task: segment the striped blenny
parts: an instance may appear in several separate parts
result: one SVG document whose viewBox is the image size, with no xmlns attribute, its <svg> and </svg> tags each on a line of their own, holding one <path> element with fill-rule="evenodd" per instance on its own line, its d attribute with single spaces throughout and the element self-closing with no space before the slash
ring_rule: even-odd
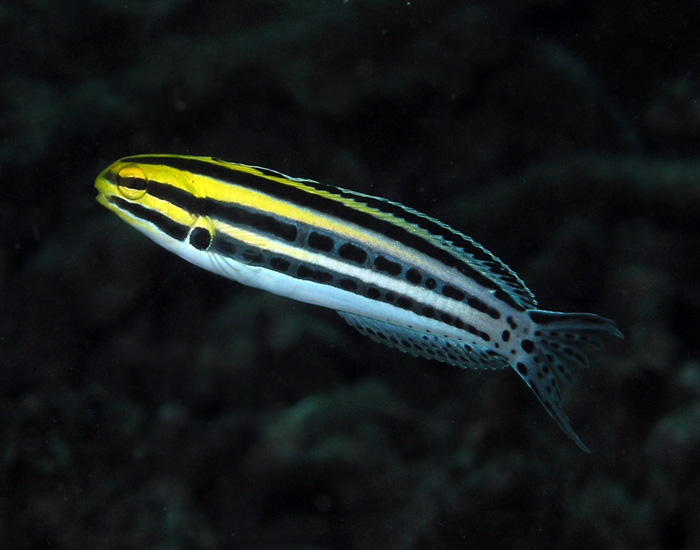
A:
<svg viewBox="0 0 700 550">
<path fill-rule="evenodd" d="M 564 432 L 585 451 L 589 451 L 576 434 L 561 407 L 561 383 L 573 384 L 570 366 L 587 367 L 587 359 L 579 348 L 584 344 L 602 349 L 601 335 L 623 336 L 613 321 L 588 313 L 562 313 L 539 310 L 533 294 L 510 268 L 470 238 L 443 223 L 396 202 L 305 179 L 290 177 L 269 169 L 228 162 L 216 158 L 172 155 L 139 155 L 117 160 L 96 178 L 97 201 L 157 243 L 194 264 L 244 284 L 304 302 L 334 309 L 353 327 L 374 340 L 410 354 L 463 367 L 496 369 L 510 367 L 523 379 Z"/>
</svg>

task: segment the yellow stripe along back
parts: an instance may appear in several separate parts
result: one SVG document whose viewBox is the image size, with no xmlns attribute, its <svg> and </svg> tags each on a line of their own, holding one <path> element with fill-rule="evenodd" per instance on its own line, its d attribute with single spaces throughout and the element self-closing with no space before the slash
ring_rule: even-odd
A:
<svg viewBox="0 0 700 550">
<path fill-rule="evenodd" d="M 474 241 L 438 221 L 394 202 L 308 180 L 287 177 L 275 171 L 204 157 L 165 155 L 145 155 L 125 158 L 111 165 L 97 177 L 98 201 L 159 244 L 199 266 L 242 283 L 303 301 L 335 309 L 352 325 L 371 338 L 402 351 L 464 367 L 514 367 L 569 437 L 585 449 L 562 410 L 560 382 L 572 383 L 569 365 L 586 365 L 586 359 L 578 349 L 581 344 L 599 345 L 600 334 L 621 335 L 612 321 L 590 314 L 563 314 L 537 310 L 534 296 L 512 270 Z"/>
</svg>

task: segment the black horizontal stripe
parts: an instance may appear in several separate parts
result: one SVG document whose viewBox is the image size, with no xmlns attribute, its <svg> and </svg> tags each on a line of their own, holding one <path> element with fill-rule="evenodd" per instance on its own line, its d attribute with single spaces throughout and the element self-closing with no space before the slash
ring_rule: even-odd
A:
<svg viewBox="0 0 700 550">
<path fill-rule="evenodd" d="M 215 233 L 209 249 L 210 252 L 224 255 L 228 259 L 252 266 L 259 266 L 283 273 L 292 278 L 306 280 L 341 289 L 377 302 L 395 304 L 400 308 L 411 311 L 420 316 L 432 319 L 438 318 L 444 322 L 461 330 L 466 326 L 457 316 L 441 312 L 411 297 L 366 283 L 360 279 L 351 277 L 326 267 L 302 262 L 291 256 L 275 253 L 234 238 L 222 233 Z M 470 325 L 466 325 L 469 332 L 487 341 L 490 337 L 486 333 L 473 329 L 469 330 Z"/>
<path fill-rule="evenodd" d="M 150 209 L 138 204 L 132 203 L 115 196 L 112 196 L 108 198 L 120 209 L 125 211 L 138 218 L 154 225 L 161 231 L 170 237 L 183 242 L 189 233 L 189 227 L 174 221 L 160 212 Z"/>
<path fill-rule="evenodd" d="M 208 215 L 228 223 L 245 226 L 266 234 L 290 240 L 295 239 L 299 233 L 296 226 L 279 221 L 272 216 L 231 204 L 195 197 L 189 193 L 169 184 L 152 181 L 149 184 L 149 192 L 152 196 L 169 202 L 184 209 L 189 209 L 194 215 Z M 369 253 L 352 243 L 346 242 L 338 248 L 338 256 L 364 266 Z M 399 276 L 403 270 L 400 263 L 390 260 L 382 255 L 377 255 L 373 263 L 375 269 L 394 277 Z M 334 240 L 315 231 L 310 231 L 307 240 L 310 247 L 324 251 L 331 252 L 336 244 Z M 328 284 L 331 279 L 321 270 L 300 266 L 296 272 L 299 278 Z M 496 319 L 500 318 L 500 313 L 476 298 L 470 296 L 465 304 Z M 222 235 L 214 241 L 213 250 L 231 256 L 235 256 L 235 246 Z M 441 286 L 441 294 L 451 299 L 462 302 L 467 298 L 463 292 L 453 286 L 445 284 Z M 260 265 L 264 263 L 263 258 L 246 247 L 242 249 L 245 254 L 238 260 L 251 265 Z M 429 290 L 439 287 L 434 278 L 428 278 L 425 285 Z M 369 297 L 377 300 L 374 291 L 370 291 Z M 385 293 L 384 301 L 392 302 Z"/>
<path fill-rule="evenodd" d="M 522 311 L 526 309 L 500 285 L 477 268 L 463 261 L 444 248 L 408 231 L 402 226 L 327 197 L 316 195 L 302 189 L 208 162 L 202 159 L 175 157 L 137 157 L 129 160 L 136 162 L 167 165 L 182 170 L 247 187 L 273 197 L 301 205 L 355 224 L 381 234 L 457 270 L 483 287 L 496 291 L 493 295 L 515 309 Z M 470 239 L 430 218 L 412 212 L 401 205 L 376 197 L 366 196 L 325 184 L 303 180 L 302 184 L 360 204 L 391 214 L 407 223 L 415 225 L 451 242 L 478 260 L 489 262 L 491 271 L 498 276 L 512 273 L 503 264 Z M 209 199 L 197 199 L 179 189 L 169 186 L 172 190 L 167 193 L 173 203 L 195 213 L 195 206 L 192 201 L 203 202 L 197 209 L 201 215 L 211 215 L 229 205 Z M 509 289 L 518 294 L 527 303 L 532 300 L 526 288 L 521 289 L 508 285 Z"/>
<path fill-rule="evenodd" d="M 231 238 L 224 234 L 216 234 L 211 243 L 209 249 L 210 251 L 226 257 L 236 257 L 240 255 L 245 245 L 241 241 Z"/>
<path fill-rule="evenodd" d="M 468 297 L 467 304 L 471 307 L 483 313 L 486 313 L 494 319 L 499 319 L 501 315 L 499 311 L 489 306 L 482 301 L 477 298 L 473 297 Z"/>
<path fill-rule="evenodd" d="M 318 190 L 328 191 L 392 215 L 397 218 L 425 230 L 435 236 L 440 237 L 463 251 L 482 264 L 484 268 L 493 274 L 532 307 L 536 305 L 533 295 L 530 291 L 511 269 L 506 266 L 503 262 L 472 239 L 431 217 L 413 210 L 397 202 L 340 188 L 311 180 L 302 180 L 304 184 Z M 273 171 L 269 171 L 274 176 L 288 177 Z M 266 169 L 258 168 L 261 172 L 266 173 Z"/>
<path fill-rule="evenodd" d="M 285 222 L 272 215 L 249 209 L 233 204 L 202 198 L 198 198 L 187 192 L 175 186 L 165 183 L 154 181 L 149 181 L 148 192 L 151 196 L 171 203 L 197 216 L 207 216 L 240 226 L 248 227 L 269 235 L 277 237 L 289 242 L 295 242 L 298 236 L 298 230 L 294 224 Z"/>
<path fill-rule="evenodd" d="M 454 300 L 459 301 L 463 301 L 466 297 L 463 292 L 450 285 L 444 285 L 442 288 L 442 294 L 447 297 Z"/>
<path fill-rule="evenodd" d="M 154 197 L 171 203 L 185 210 L 194 214 L 201 214 L 201 210 L 205 207 L 205 201 L 196 197 L 191 193 L 169 183 L 161 182 L 154 180 L 149 180 L 148 185 L 148 193 Z"/>
</svg>

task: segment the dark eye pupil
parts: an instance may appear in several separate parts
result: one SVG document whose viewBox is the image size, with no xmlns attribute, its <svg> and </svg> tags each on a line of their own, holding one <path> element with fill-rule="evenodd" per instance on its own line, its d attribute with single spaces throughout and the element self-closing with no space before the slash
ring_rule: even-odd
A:
<svg viewBox="0 0 700 550">
<path fill-rule="evenodd" d="M 190 235 L 190 244 L 195 248 L 199 250 L 206 250 L 211 243 L 211 234 L 207 229 L 198 227 L 193 230 Z"/>
<path fill-rule="evenodd" d="M 139 190 L 146 190 L 147 186 L 147 183 L 145 179 L 138 178 L 134 177 L 127 177 L 119 176 L 117 179 L 117 185 L 130 189 Z"/>
</svg>

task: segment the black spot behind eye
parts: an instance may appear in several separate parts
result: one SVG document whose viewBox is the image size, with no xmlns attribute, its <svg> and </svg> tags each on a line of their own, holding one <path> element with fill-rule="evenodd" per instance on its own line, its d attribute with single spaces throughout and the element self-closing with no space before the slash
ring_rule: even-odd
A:
<svg viewBox="0 0 700 550">
<path fill-rule="evenodd" d="M 206 228 L 196 227 L 190 234 L 190 244 L 195 248 L 202 251 L 206 250 L 210 246 L 212 239 L 211 234 Z"/>
</svg>

